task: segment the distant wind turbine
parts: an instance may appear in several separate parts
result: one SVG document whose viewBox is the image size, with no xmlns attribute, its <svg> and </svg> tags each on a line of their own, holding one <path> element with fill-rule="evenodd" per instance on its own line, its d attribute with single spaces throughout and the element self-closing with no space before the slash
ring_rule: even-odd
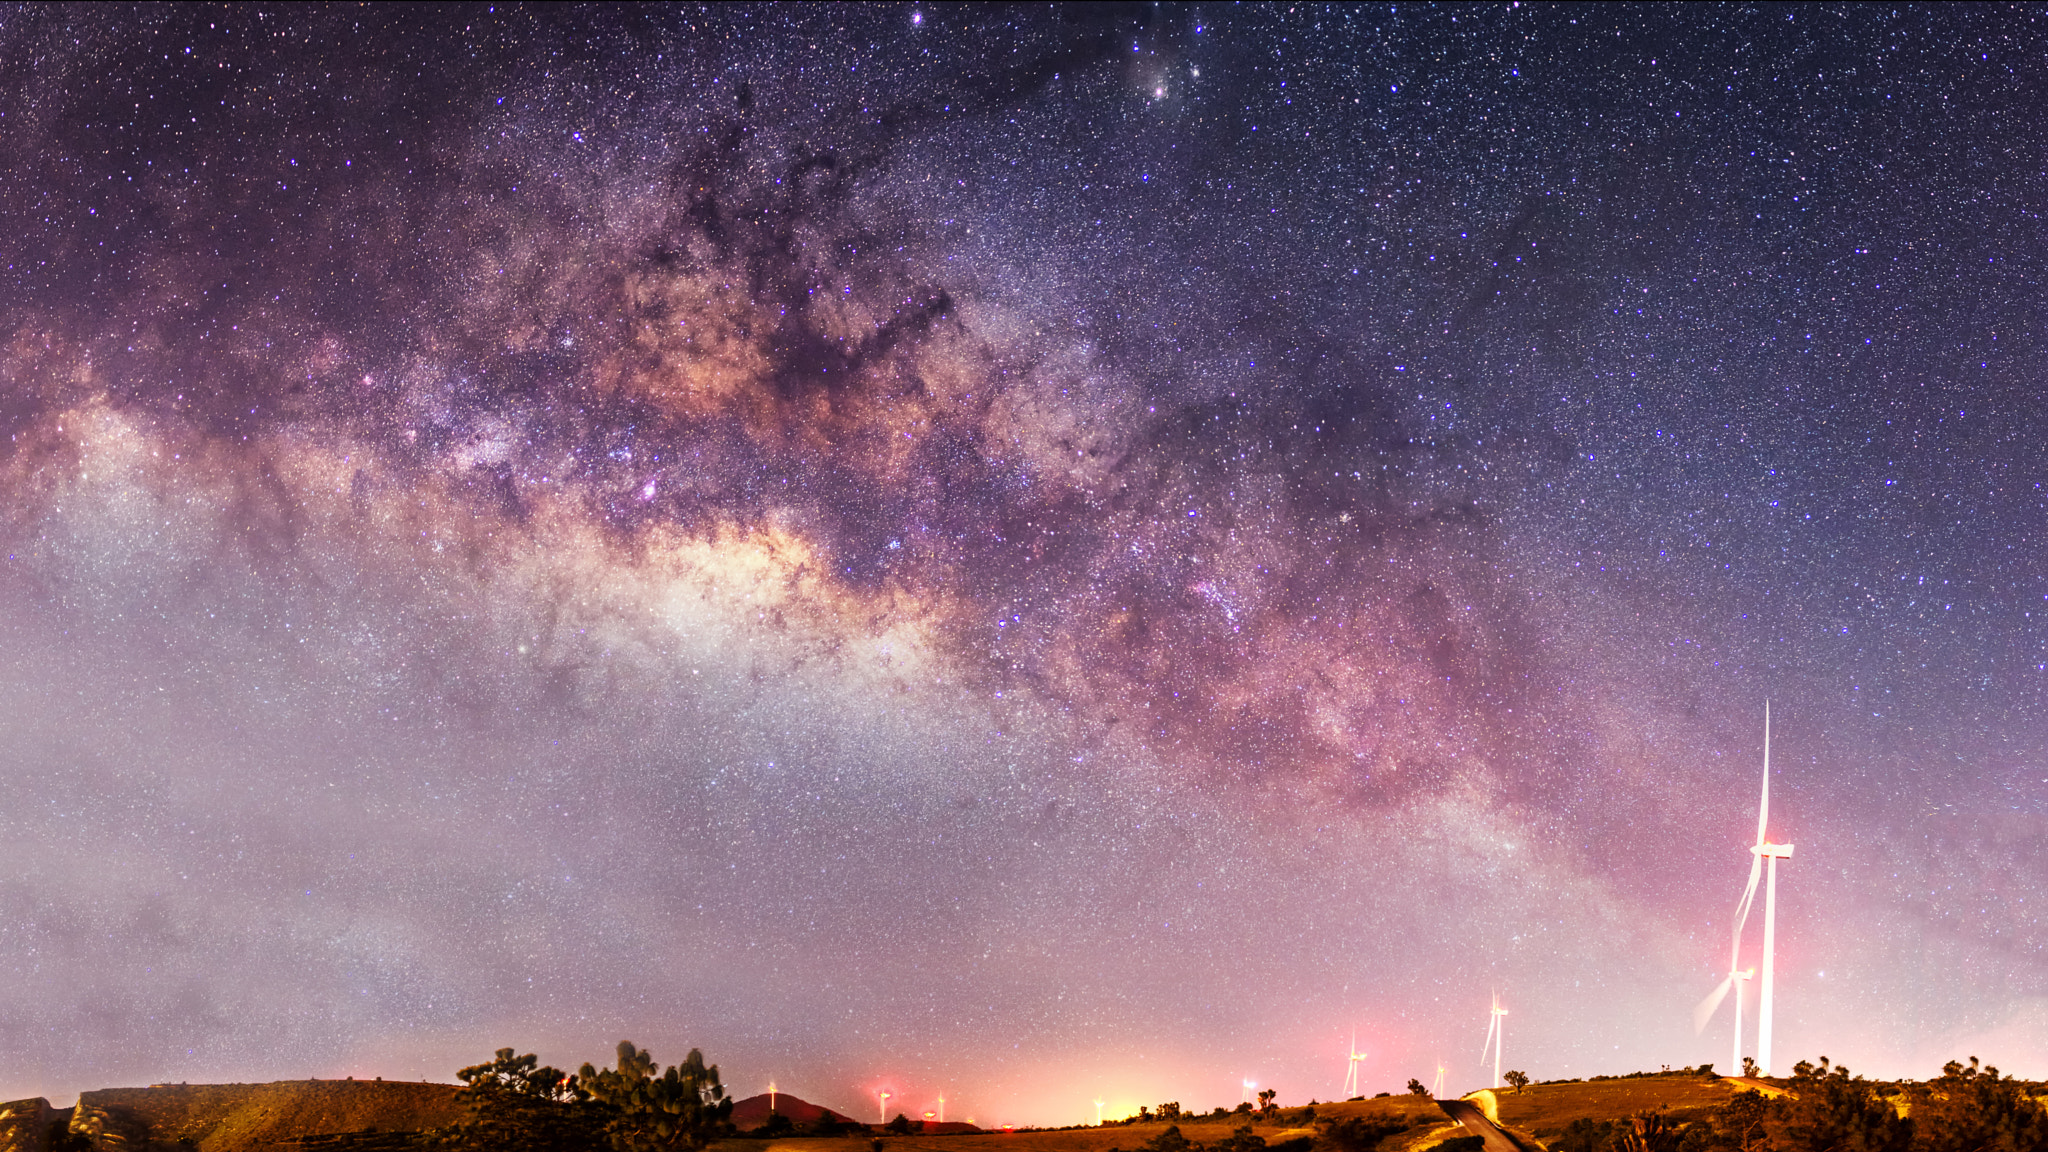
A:
<svg viewBox="0 0 2048 1152">
<path fill-rule="evenodd" d="M 886 1103 L 887 1099 L 891 1098 L 892 1094 L 886 1091 L 882 1091 L 878 1093 L 879 1099 L 878 1110 L 881 1119 L 877 1122 L 886 1124 L 887 1120 L 886 1113 Z"/>
<path fill-rule="evenodd" d="M 1359 1065 L 1366 1055 L 1356 1050 L 1356 1040 L 1354 1031 L 1349 1052 L 1348 1070 L 1342 1097 L 1347 1100 L 1362 1094 L 1359 1085 L 1360 1075 Z"/>
<path fill-rule="evenodd" d="M 1105 1104 L 1103 1100 L 1098 1098 L 1094 1100 L 1094 1104 L 1096 1111 L 1096 1126 L 1100 1127 L 1102 1123 L 1102 1110 Z"/>
<path fill-rule="evenodd" d="M 1501 1046 L 1504 1035 L 1504 1022 L 1502 1018 L 1507 1014 L 1507 1010 L 1501 1007 L 1497 991 L 1494 995 L 1489 1018 L 1489 1026 L 1486 1040 L 1482 1047 L 1480 1058 L 1484 1061 L 1487 1049 L 1491 1046 L 1494 1056 L 1494 1087 L 1500 1087 Z"/>
<path fill-rule="evenodd" d="M 1702 1031 L 1732 987 L 1738 989 L 1732 1075 L 1741 1069 L 1741 1001 L 1739 981 L 1749 978 L 1751 971 L 1739 968 L 1742 936 L 1760 878 L 1765 882 L 1764 934 L 1759 1005 L 1757 1062 L 1760 1076 L 1770 1075 L 1773 1032 L 1776 866 L 1778 859 L 1792 857 L 1794 845 L 1770 843 L 1767 835 L 1770 792 L 1770 709 L 1765 703 L 1764 764 L 1751 872 L 1733 918 L 1731 957 L 1727 977 L 1694 1009 L 1695 1032 Z"/>
<path fill-rule="evenodd" d="M 775 1082 L 771 1081 L 769 1088 L 771 1115 L 776 1111 L 776 1104 L 777 1088 Z"/>
<path fill-rule="evenodd" d="M 1431 1093 L 1432 1098 L 1442 1098 L 1444 1094 L 1444 1079 L 1446 1068 L 1439 1058 L 1436 1064 L 1435 1076 L 1432 1084 Z"/>
</svg>

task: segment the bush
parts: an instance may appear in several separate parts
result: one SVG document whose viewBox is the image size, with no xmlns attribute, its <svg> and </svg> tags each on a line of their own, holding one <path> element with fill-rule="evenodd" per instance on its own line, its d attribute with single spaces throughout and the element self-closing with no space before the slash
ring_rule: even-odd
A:
<svg viewBox="0 0 2048 1152">
<path fill-rule="evenodd" d="M 1191 1143 L 1180 1130 L 1179 1125 L 1169 1125 L 1164 1131 L 1140 1146 L 1141 1152 L 1188 1152 Z"/>
<path fill-rule="evenodd" d="M 1317 1152 L 1372 1152 L 1388 1137 L 1407 1130 L 1411 1126 L 1401 1121 L 1375 1120 L 1357 1115 L 1328 1122 L 1322 1125 L 1316 1139 Z"/>
<path fill-rule="evenodd" d="M 1953 1060 L 1944 1067 L 1942 1077 L 1911 1089 L 1914 1152 L 2048 1152 L 2048 1116 L 2022 1083 L 2002 1076 L 1995 1066 L 1981 1069 L 1973 1056 L 1967 1067 Z"/>
<path fill-rule="evenodd" d="M 1615 1143 L 1617 1126 L 1615 1121 L 1597 1120 L 1582 1117 L 1571 1121 L 1556 1138 L 1549 1141 L 1550 1152 L 1610 1152 Z"/>
</svg>

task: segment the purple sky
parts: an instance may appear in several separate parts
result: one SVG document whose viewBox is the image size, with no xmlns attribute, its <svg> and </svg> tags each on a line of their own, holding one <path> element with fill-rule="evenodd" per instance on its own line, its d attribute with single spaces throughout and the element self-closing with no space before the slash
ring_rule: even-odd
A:
<svg viewBox="0 0 2048 1152">
<path fill-rule="evenodd" d="M 0 24 L 0 811 L 0 1099 L 136 1083 L 366 1075 L 444 1080 L 504 1044 L 571 1068 L 630 1037 L 667 1063 L 701 1046 L 739 1097 L 777 1085 L 856 1115 L 932 1107 L 985 1123 L 1070 1123 L 1164 1101 L 1235 1105 L 1248 1078 L 1292 1104 L 1337 1094 L 1355 1030 L 1369 1092 L 1433 1076 L 1472 1089 L 1492 993 L 1507 1004 L 1506 1064 L 1541 1079 L 1728 1060 L 1727 1014 L 1695 1036 L 1690 1009 L 1720 978 L 1753 828 L 1765 699 L 1774 707 L 1775 836 L 1799 847 L 1781 875 L 1778 1065 L 1825 1054 L 1868 1074 L 1928 1076 L 1955 1055 L 2048 1076 L 2047 894 L 2048 549 L 2042 440 L 2043 32 L 2004 9 L 1397 6 L 1350 8 L 24 9 Z"/>
</svg>

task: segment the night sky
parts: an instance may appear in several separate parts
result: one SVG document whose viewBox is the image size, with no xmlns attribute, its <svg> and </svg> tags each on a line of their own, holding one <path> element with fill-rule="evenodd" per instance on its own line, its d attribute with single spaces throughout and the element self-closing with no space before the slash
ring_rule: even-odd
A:
<svg viewBox="0 0 2048 1152">
<path fill-rule="evenodd" d="M 1695 1036 L 1690 1009 L 1725 974 L 1729 920 L 1749 867 L 1767 699 L 1773 711 L 1774 838 L 1798 846 L 1780 872 L 1777 1064 L 1825 1054 L 1865 1074 L 1926 1076 L 1967 1053 L 2037 1078 L 2048 1066 L 2048 452 L 2042 448 L 2048 37 L 2040 8 L 1476 6 L 1358 7 L 10 8 L 0 22 L 0 1099 L 126 1084 L 350 1076 L 443 1079 L 508 1043 L 570 1068 L 631 1037 L 667 1063 L 700 1045 L 737 1096 L 779 1087 L 860 1115 L 933 1106 L 985 1123 L 1070 1123 L 1151 1104 L 1236 1105 L 1249 1078 L 1291 1104 L 1338 1094 L 1355 1030 L 1369 1093 L 1448 1067 L 1448 1089 L 1478 1088 L 1489 997 L 1508 1006 L 1505 1065 L 1544 1079 L 1728 1060 L 1728 1015 Z"/>
</svg>

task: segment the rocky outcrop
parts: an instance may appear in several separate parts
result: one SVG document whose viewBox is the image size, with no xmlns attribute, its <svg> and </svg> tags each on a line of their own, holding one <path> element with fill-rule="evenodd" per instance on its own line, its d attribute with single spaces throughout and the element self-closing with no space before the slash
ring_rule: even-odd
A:
<svg viewBox="0 0 2048 1152">
<path fill-rule="evenodd" d="M 58 1117 L 45 1098 L 37 1098 L 0 1103 L 0 1152 L 47 1152 L 48 1135 L 51 1124 Z"/>
<path fill-rule="evenodd" d="M 220 1085 L 166 1084 L 143 1088 L 97 1090 L 82 1093 L 70 1130 L 88 1137 L 95 1152 L 279 1152 L 283 1148 L 377 1151 L 406 1142 L 406 1135 L 449 1125 L 462 1118 L 459 1085 L 380 1081 L 324 1080 Z"/>
<path fill-rule="evenodd" d="M 82 1095 L 74 1111 L 69 1127 L 70 1132 L 87 1140 L 94 1152 L 148 1152 L 151 1141 L 148 1121 L 117 1105 L 87 1103 L 88 1093 Z"/>
</svg>

